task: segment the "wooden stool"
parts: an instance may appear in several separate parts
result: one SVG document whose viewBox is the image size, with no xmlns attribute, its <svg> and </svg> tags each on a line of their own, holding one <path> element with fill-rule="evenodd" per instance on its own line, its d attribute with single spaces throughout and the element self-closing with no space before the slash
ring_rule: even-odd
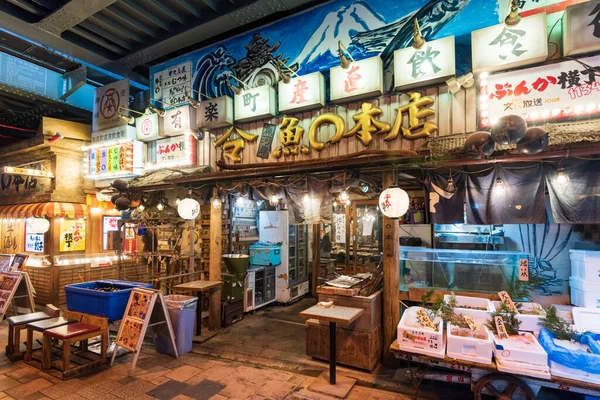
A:
<svg viewBox="0 0 600 400">
<path fill-rule="evenodd" d="M 42 369 L 49 369 L 54 366 L 62 372 L 62 379 L 68 378 L 95 367 L 107 363 L 106 352 L 107 354 L 108 340 L 107 331 L 108 319 L 84 314 L 82 318 L 82 322 L 77 322 L 50 329 L 45 330 L 43 334 L 43 344 Z M 62 366 L 59 360 L 55 366 L 52 360 L 52 340 L 60 340 L 63 342 L 62 351 Z M 100 356 L 87 351 L 87 342 L 89 338 L 101 336 L 101 352 Z M 76 342 L 81 342 L 81 350 L 76 353 L 77 357 L 77 366 L 71 368 L 71 346 Z"/>
<path fill-rule="evenodd" d="M 25 357 L 25 361 L 31 361 L 33 357 L 33 333 L 38 332 L 42 333 L 49 329 L 56 328 L 70 323 L 77 322 L 72 320 L 66 319 L 62 317 L 46 319 L 27 324 L 27 346 Z M 43 357 L 44 353 L 42 350 L 42 365 L 43 363 Z"/>
<path fill-rule="evenodd" d="M 6 356 L 12 361 L 16 361 L 23 358 L 24 352 L 20 352 L 20 336 L 21 330 L 26 329 L 27 324 L 33 322 L 53 318 L 59 316 L 59 309 L 48 303 L 43 312 L 38 312 L 10 317 L 7 319 L 9 328 L 8 337 L 8 343 L 6 347 Z"/>
</svg>

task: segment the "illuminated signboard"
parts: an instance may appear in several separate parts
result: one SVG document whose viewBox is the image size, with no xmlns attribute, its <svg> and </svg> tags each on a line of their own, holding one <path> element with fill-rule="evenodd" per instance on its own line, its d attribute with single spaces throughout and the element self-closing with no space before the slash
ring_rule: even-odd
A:
<svg viewBox="0 0 600 400">
<path fill-rule="evenodd" d="M 310 74 L 293 78 L 287 83 L 280 81 L 278 84 L 278 102 L 280 112 L 297 111 L 297 112 L 315 108 L 319 108 L 325 106 L 325 81 L 323 75 L 319 72 L 315 72 Z"/>
<path fill-rule="evenodd" d="M 345 69 L 340 66 L 335 67 L 330 70 L 330 93 L 332 101 L 349 101 L 361 98 L 377 96 L 382 95 L 384 91 L 383 86 L 383 66 L 381 57 L 377 56 L 353 62 Z"/>
<path fill-rule="evenodd" d="M 567 7 L 563 19 L 563 52 L 564 56 L 569 56 L 592 52 L 600 50 L 600 1 L 589 1 Z"/>
<path fill-rule="evenodd" d="M 277 113 L 276 94 L 273 87 L 266 85 L 244 90 L 240 94 L 235 96 L 234 118 L 236 122 L 245 122 L 274 117 Z"/>
<path fill-rule="evenodd" d="M 217 98 L 206 100 L 201 102 L 196 112 L 197 124 L 198 128 L 210 129 L 213 128 L 220 128 L 232 125 L 234 120 L 233 115 L 233 99 L 228 96 L 222 96 Z"/>
<path fill-rule="evenodd" d="M 562 119 L 576 116 L 595 115 L 599 114 L 600 96 L 600 82 L 597 78 L 593 69 L 585 67 L 577 61 L 567 61 L 558 63 L 522 70 L 488 76 L 480 81 L 482 94 L 480 100 L 480 123 L 482 127 L 489 127 L 499 118 L 505 115 L 515 114 L 523 116 L 527 121 Z M 580 60 L 587 65 L 600 65 L 600 55 Z"/>
<path fill-rule="evenodd" d="M 164 136 L 162 126 L 162 124 L 160 123 L 158 114 L 153 113 L 148 115 L 144 115 L 140 117 L 135 119 L 136 131 L 136 136 L 137 140 L 144 142 L 155 140 L 160 138 Z"/>
<path fill-rule="evenodd" d="M 163 131 L 165 136 L 178 136 L 183 134 L 188 131 L 196 129 L 195 113 L 195 109 L 187 105 L 185 106 L 177 107 L 166 111 L 163 121 Z"/>
<path fill-rule="evenodd" d="M 485 71 L 491 72 L 523 66 L 545 61 L 548 55 L 546 13 L 540 13 L 522 19 L 516 26 L 509 26 L 500 24 L 471 32 L 472 46 L 472 60 L 474 73 Z"/>
<path fill-rule="evenodd" d="M 143 167 L 145 163 L 146 147 L 144 143 L 137 141 L 130 140 L 124 142 L 106 146 L 99 145 L 91 146 L 87 151 L 87 156 L 84 165 L 84 169 L 89 179 L 106 179 L 118 177 L 142 175 L 143 171 Z"/>
<path fill-rule="evenodd" d="M 454 36 L 450 36 L 445 38 L 425 43 L 420 49 L 416 49 L 411 46 L 394 52 L 394 77 L 396 90 L 401 90 L 413 88 L 427 84 L 440 83 L 455 75 L 455 45 Z"/>
<path fill-rule="evenodd" d="M 116 142 L 129 139 L 136 139 L 136 128 L 128 125 L 123 125 L 100 131 L 92 132 L 92 144 L 107 143 Z"/>
<path fill-rule="evenodd" d="M 187 134 L 175 137 L 168 138 L 156 141 L 155 146 L 154 157 L 151 164 L 147 166 L 150 169 L 179 166 L 189 166 L 197 164 L 197 141 L 193 134 Z"/>
<path fill-rule="evenodd" d="M 124 79 L 95 89 L 92 130 L 94 132 L 109 129 L 118 126 L 126 125 L 126 123 L 121 117 L 119 111 L 120 107 L 127 107 L 129 102 L 129 79 Z"/>
</svg>

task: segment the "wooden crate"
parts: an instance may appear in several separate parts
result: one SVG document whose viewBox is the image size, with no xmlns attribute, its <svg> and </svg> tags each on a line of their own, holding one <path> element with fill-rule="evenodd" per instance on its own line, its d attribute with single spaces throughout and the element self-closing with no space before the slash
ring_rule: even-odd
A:
<svg viewBox="0 0 600 400">
<path fill-rule="evenodd" d="M 373 370 L 381 360 L 382 350 L 381 325 L 377 325 L 373 331 L 361 331 L 338 325 L 336 329 L 336 357 L 337 363 L 369 371 Z M 320 324 L 317 319 L 310 319 L 307 321 L 306 340 L 306 354 L 317 359 L 329 361 L 329 325 Z"/>
<path fill-rule="evenodd" d="M 379 291 L 368 297 L 348 295 L 348 291 L 346 288 L 342 294 L 322 293 L 321 286 L 317 288 L 318 298 L 319 302 L 324 301 L 326 302 L 333 301 L 335 305 L 364 309 L 365 311 L 352 325 L 354 329 L 364 331 L 371 331 L 381 324 L 382 320 L 382 292 Z M 321 322 L 324 324 L 329 324 L 325 322 Z"/>
</svg>

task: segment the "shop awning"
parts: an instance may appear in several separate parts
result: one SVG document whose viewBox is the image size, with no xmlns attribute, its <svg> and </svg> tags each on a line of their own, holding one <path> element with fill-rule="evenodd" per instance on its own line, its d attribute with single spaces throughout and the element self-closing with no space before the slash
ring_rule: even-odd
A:
<svg viewBox="0 0 600 400">
<path fill-rule="evenodd" d="M 56 217 L 77 218 L 81 218 L 85 216 L 87 212 L 87 206 L 83 204 L 75 203 L 49 202 L 42 203 L 36 203 L 17 205 L 0 206 L 0 218 L 18 218 L 41 217 Z"/>
</svg>

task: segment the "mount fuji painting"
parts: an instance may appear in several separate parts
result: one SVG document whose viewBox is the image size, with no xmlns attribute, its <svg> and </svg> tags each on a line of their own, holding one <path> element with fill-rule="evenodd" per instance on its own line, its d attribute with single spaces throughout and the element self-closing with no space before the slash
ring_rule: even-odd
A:
<svg viewBox="0 0 600 400">
<path fill-rule="evenodd" d="M 353 58 L 357 60 L 377 55 L 381 55 L 387 75 L 392 74 L 393 51 L 410 45 L 412 38 L 412 27 L 414 18 L 418 18 L 424 38 L 429 40 L 455 35 L 457 70 L 470 70 L 470 31 L 497 24 L 499 20 L 498 9 L 500 0 L 335 0 L 244 34 L 153 67 L 151 71 L 152 93 L 165 93 L 165 88 L 154 88 L 155 74 L 175 65 L 191 62 L 193 72 L 191 88 L 212 97 L 233 94 L 228 84 L 239 85 L 235 78 L 242 80 L 251 87 L 259 85 L 275 85 L 279 79 L 280 71 L 289 69 L 301 75 L 316 71 L 324 72 L 326 76 L 329 69 L 339 64 L 338 53 L 338 41 L 345 45 Z"/>
</svg>

